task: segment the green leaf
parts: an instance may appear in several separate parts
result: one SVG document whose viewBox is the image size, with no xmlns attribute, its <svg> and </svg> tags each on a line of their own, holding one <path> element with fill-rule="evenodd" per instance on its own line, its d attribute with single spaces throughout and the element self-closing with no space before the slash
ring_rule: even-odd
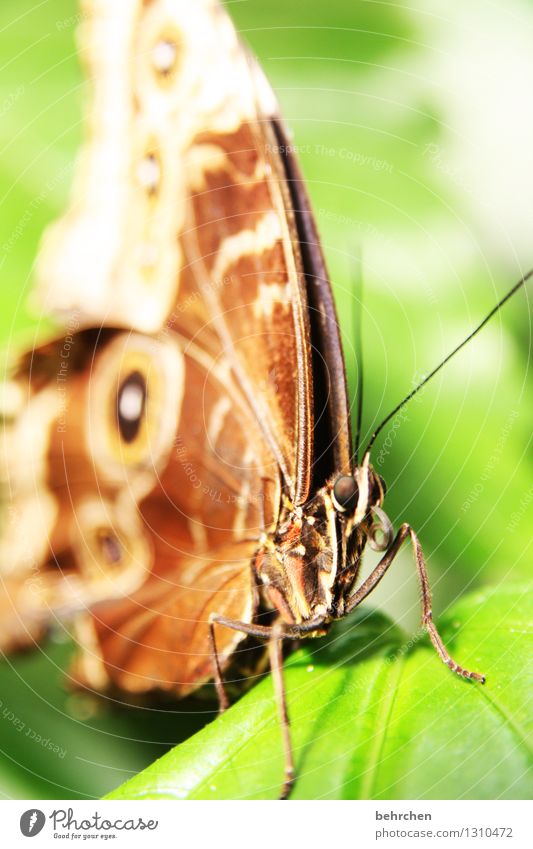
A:
<svg viewBox="0 0 533 849">
<path fill-rule="evenodd" d="M 531 642 L 532 596 L 524 584 L 486 590 L 461 600 L 441 622 L 441 631 L 454 657 L 463 665 L 487 674 L 485 687 L 459 678 L 444 667 L 422 632 L 409 638 L 380 614 L 358 612 L 334 628 L 328 638 L 309 641 L 286 662 L 285 674 L 298 780 L 291 797 L 298 799 L 344 798 L 348 799 L 529 798 L 533 792 L 531 736 L 533 717 L 531 708 L 532 648 Z M 108 799 L 275 799 L 282 781 L 283 763 L 281 740 L 271 681 L 268 677 L 219 718 L 114 791 Z"/>
<path fill-rule="evenodd" d="M 99 798 L 122 782 L 138 773 L 174 744 L 189 737 L 205 724 L 205 716 L 197 708 L 194 714 L 187 700 L 176 704 L 127 705 L 120 701 L 97 697 L 89 692 L 72 690 L 69 686 L 68 672 L 77 648 L 70 640 L 66 642 L 67 630 L 57 626 L 53 636 L 34 651 L 3 659 L 0 665 L 0 798 L 37 799 L 72 799 Z"/>
</svg>

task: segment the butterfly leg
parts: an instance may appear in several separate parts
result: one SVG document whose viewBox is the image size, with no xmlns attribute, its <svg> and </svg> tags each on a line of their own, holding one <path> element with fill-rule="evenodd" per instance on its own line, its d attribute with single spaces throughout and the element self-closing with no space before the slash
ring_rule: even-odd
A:
<svg viewBox="0 0 533 849">
<path fill-rule="evenodd" d="M 214 626 L 214 622 L 210 617 L 209 624 L 209 643 L 213 669 L 213 679 L 219 703 L 219 714 L 222 714 L 229 706 L 229 701 L 225 690 L 217 647 Z"/>
<path fill-rule="evenodd" d="M 295 774 L 285 687 L 283 675 L 283 655 L 282 651 L 283 639 L 291 635 L 284 632 L 282 624 L 278 622 L 272 626 L 262 626 L 237 621 L 215 614 L 210 615 L 210 639 L 215 659 L 214 663 L 215 673 L 218 677 L 218 684 L 215 676 L 215 686 L 220 699 L 220 691 L 225 695 L 216 648 L 214 629 L 215 624 L 222 625 L 263 640 L 267 639 L 272 674 L 282 733 L 285 757 L 285 780 L 279 796 L 281 800 L 288 798 L 293 787 Z"/>
<path fill-rule="evenodd" d="M 294 784 L 295 773 L 289 720 L 283 672 L 283 659 L 282 644 L 283 636 L 279 626 L 274 625 L 268 647 L 272 674 L 283 740 L 285 759 L 285 779 L 279 797 L 282 801 L 288 799 Z"/>
<path fill-rule="evenodd" d="M 422 598 L 422 623 L 427 631 L 433 645 L 442 661 L 453 671 L 463 677 L 485 683 L 485 677 L 480 673 L 468 671 L 457 664 L 451 657 L 448 652 L 433 620 L 431 592 L 424 556 L 417 536 L 413 529 L 407 524 L 403 524 L 390 547 L 374 570 L 357 591 L 350 598 L 346 612 L 349 613 L 367 597 L 377 585 L 396 557 L 404 541 L 410 536 L 413 549 Z"/>
<path fill-rule="evenodd" d="M 213 672 L 213 678 L 217 695 L 219 702 L 219 714 L 223 713 L 229 706 L 229 701 L 225 690 L 219 656 L 216 643 L 215 628 L 215 624 L 224 625 L 232 629 L 261 639 L 270 638 L 272 628 L 264 626 L 254 625 L 227 618 L 214 613 L 209 616 L 209 645 L 212 662 Z"/>
</svg>

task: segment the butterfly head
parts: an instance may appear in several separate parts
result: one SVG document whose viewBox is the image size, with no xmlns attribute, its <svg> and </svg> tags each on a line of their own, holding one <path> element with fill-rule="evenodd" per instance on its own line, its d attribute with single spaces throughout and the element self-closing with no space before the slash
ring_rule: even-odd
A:
<svg viewBox="0 0 533 849">
<path fill-rule="evenodd" d="M 327 486 L 317 497 L 323 499 L 325 515 L 329 517 L 327 525 L 330 539 L 327 548 L 332 555 L 330 578 L 329 582 L 322 576 L 323 597 L 329 599 L 324 612 L 327 621 L 343 616 L 357 580 L 364 550 L 367 544 L 376 551 L 387 551 L 393 540 L 393 526 L 382 508 L 386 493 L 386 484 L 372 466 L 367 452 L 360 465 L 356 466 L 352 474 L 342 474 L 334 475 Z M 312 613 L 316 616 L 324 606 L 319 604 Z"/>
<path fill-rule="evenodd" d="M 359 572 L 362 555 L 367 543 L 377 551 L 389 549 L 393 536 L 392 526 L 382 508 L 386 490 L 384 481 L 371 466 L 367 455 L 351 474 L 335 474 L 326 485 L 320 489 L 307 504 L 299 508 L 290 507 L 271 543 L 261 554 L 256 564 L 259 578 L 265 586 L 271 602 L 288 622 L 305 623 L 321 620 L 324 624 L 343 615 Z"/>
</svg>

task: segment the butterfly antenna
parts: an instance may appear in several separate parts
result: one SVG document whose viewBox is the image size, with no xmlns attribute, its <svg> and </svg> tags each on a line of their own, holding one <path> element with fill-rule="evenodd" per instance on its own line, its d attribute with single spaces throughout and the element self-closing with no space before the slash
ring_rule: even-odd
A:
<svg viewBox="0 0 533 849">
<path fill-rule="evenodd" d="M 356 434 L 355 435 L 355 450 L 354 454 L 355 464 L 358 466 L 361 438 L 363 407 L 363 395 L 364 389 L 363 366 L 362 323 L 363 288 L 362 257 L 362 250 L 358 247 L 354 259 L 353 277 L 354 283 L 354 291 L 353 295 L 354 313 L 353 320 L 355 339 L 355 349 L 357 368 L 357 388 L 356 392 L 357 402 Z"/>
<path fill-rule="evenodd" d="M 395 407 L 380 424 L 373 433 L 366 449 L 365 455 L 369 453 L 377 437 L 387 423 L 420 391 L 465 345 L 474 338 L 489 321 L 515 293 L 519 291 L 533 275 L 533 269 L 527 272 L 505 295 L 466 338 L 453 350 Z"/>
</svg>

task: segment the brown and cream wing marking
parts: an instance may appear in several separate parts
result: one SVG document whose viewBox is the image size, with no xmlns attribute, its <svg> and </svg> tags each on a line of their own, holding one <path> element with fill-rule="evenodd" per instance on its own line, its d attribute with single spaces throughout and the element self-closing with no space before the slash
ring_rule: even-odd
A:
<svg viewBox="0 0 533 849">
<path fill-rule="evenodd" d="M 250 623 L 257 609 L 257 592 L 251 566 L 260 535 L 276 526 L 281 488 L 277 465 L 243 396 L 223 363 L 213 363 L 206 352 L 190 343 L 184 356 L 184 398 L 172 452 L 148 495 L 140 500 L 139 512 L 154 555 L 150 577 L 126 599 L 104 602 L 94 607 L 91 617 L 82 622 L 81 638 L 88 634 L 90 643 L 80 660 L 79 674 L 90 686 L 115 685 L 134 693 L 157 688 L 184 695 L 212 676 L 208 634 L 209 613 L 217 613 Z M 217 627 L 216 636 L 221 662 L 224 667 L 244 635 Z"/>
<path fill-rule="evenodd" d="M 83 331 L 71 338 L 73 357 L 62 394 L 51 380 L 61 364 L 65 345 L 62 338 L 35 352 L 12 379 L 28 397 L 22 412 L 8 427 L 5 460 L 5 491 L 10 495 L 11 519 L 2 541 L 1 648 L 6 651 L 34 642 L 57 617 L 75 619 L 83 652 L 77 668 L 77 677 L 94 687 L 118 686 L 128 690 L 170 689 L 182 695 L 209 678 L 207 622 L 210 611 L 251 622 L 256 608 L 256 590 L 250 565 L 261 534 L 276 525 L 281 485 L 275 461 L 238 386 L 227 369 L 189 342 L 185 355 L 178 334 L 161 334 L 158 338 L 137 333 Z M 146 388 L 146 404 L 135 439 L 123 440 L 116 420 L 131 373 L 139 374 Z M 224 664 L 243 636 L 224 629 L 216 629 Z M 44 425 L 42 440 L 31 440 L 37 414 Z"/>
<path fill-rule="evenodd" d="M 209 614 L 215 613 L 252 623 L 257 605 L 250 564 L 255 544 L 243 542 L 217 552 L 217 556 L 177 557 L 175 551 L 165 551 L 166 545 L 156 546 L 156 569 L 148 581 L 127 598 L 103 602 L 95 606 L 90 614 L 79 618 L 77 625 L 77 636 L 82 649 L 74 670 L 75 678 L 84 685 L 99 690 L 117 687 L 127 692 L 138 693 L 155 689 L 171 691 L 180 697 L 186 695 L 211 678 L 213 673 L 208 634 Z M 217 647 L 221 665 L 225 666 L 243 638 L 243 634 L 216 627 Z"/>
<path fill-rule="evenodd" d="M 227 360 L 257 418 L 282 471 L 288 492 L 297 504 L 305 501 L 309 492 L 313 451 L 311 350 L 306 285 L 285 173 L 271 123 L 278 110 L 269 86 L 239 41 L 229 17 L 215 0 L 152 0 L 127 0 L 119 5 L 93 0 L 85 3 L 81 42 L 93 87 L 89 142 L 82 154 L 71 210 L 46 236 L 39 263 L 40 297 L 47 307 L 60 313 L 78 312 L 85 325 L 123 326 L 154 333 L 166 325 Z"/>
</svg>

